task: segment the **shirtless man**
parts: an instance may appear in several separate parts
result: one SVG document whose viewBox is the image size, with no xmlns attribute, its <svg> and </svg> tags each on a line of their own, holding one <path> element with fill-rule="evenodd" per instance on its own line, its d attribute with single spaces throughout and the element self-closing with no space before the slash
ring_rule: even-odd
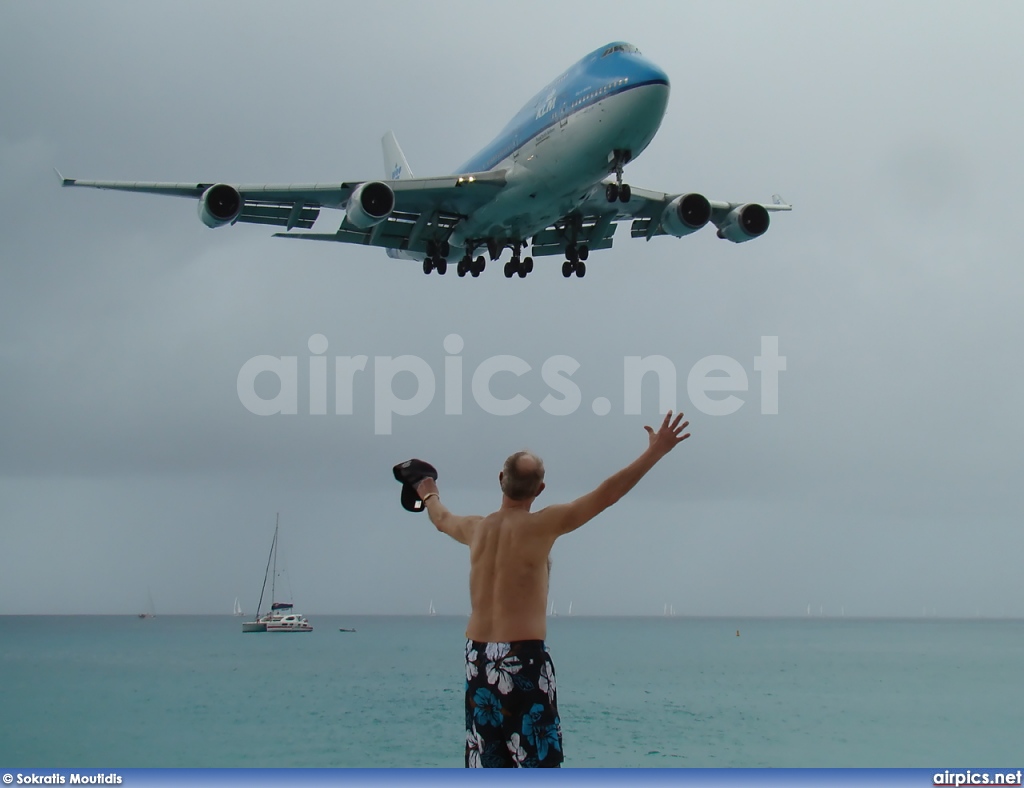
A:
<svg viewBox="0 0 1024 788">
<path fill-rule="evenodd" d="M 552 505 L 533 514 L 532 504 L 545 487 L 543 461 L 527 451 L 509 456 L 498 478 L 503 493 L 500 510 L 486 516 L 456 516 L 440 500 L 435 480 L 425 478 L 416 488 L 435 527 L 470 548 L 470 591 L 472 611 L 467 629 L 466 766 L 557 767 L 563 760 L 560 724 L 557 711 L 553 664 L 545 646 L 549 553 L 556 539 L 577 529 L 623 497 L 661 459 L 688 436 L 682 412 L 673 418 L 670 410 L 657 432 L 648 426 L 649 446 L 636 460 L 572 503 Z"/>
</svg>

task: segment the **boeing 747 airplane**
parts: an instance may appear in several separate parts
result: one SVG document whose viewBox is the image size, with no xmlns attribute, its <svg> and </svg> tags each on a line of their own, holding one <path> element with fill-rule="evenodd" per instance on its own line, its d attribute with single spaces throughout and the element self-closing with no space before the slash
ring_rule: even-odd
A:
<svg viewBox="0 0 1024 788">
<path fill-rule="evenodd" d="M 791 210 L 776 194 L 770 204 L 710 200 L 698 193 L 669 194 L 632 187 L 623 181 L 623 167 L 647 148 L 662 122 L 669 96 L 669 77 L 630 44 L 619 42 L 595 50 L 564 72 L 526 104 L 495 140 L 448 177 L 415 177 L 392 132 L 383 136 L 385 179 L 296 185 L 239 185 L 220 182 L 183 183 L 87 181 L 59 176 L 63 185 L 196 198 L 200 220 L 211 228 L 243 222 L 284 227 L 277 237 L 369 245 L 385 248 L 391 257 L 421 261 L 424 273 L 446 273 L 450 257 L 458 257 L 457 274 L 478 277 L 485 267 L 484 250 L 493 262 L 508 248 L 512 251 L 503 274 L 525 278 L 534 268 L 534 257 L 563 255 L 562 275 L 584 277 L 590 252 L 610 248 L 618 223 L 630 222 L 630 236 L 649 240 L 657 235 L 686 236 L 712 222 L 719 237 L 739 244 L 763 235 L 769 227 L 769 212 Z M 310 232 L 323 207 L 345 211 L 343 219 L 335 232 Z"/>
</svg>

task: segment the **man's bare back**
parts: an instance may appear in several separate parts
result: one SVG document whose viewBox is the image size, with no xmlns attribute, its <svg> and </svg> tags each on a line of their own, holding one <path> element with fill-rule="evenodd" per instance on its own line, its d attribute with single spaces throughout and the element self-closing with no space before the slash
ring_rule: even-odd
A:
<svg viewBox="0 0 1024 788">
<path fill-rule="evenodd" d="M 669 411 L 657 433 L 648 426 L 649 446 L 633 463 L 607 479 L 593 491 L 570 503 L 553 505 L 534 513 L 530 511 L 534 501 L 544 488 L 542 460 L 529 453 L 520 452 L 510 457 L 499 477 L 503 493 L 501 509 L 485 517 L 453 515 L 440 501 L 438 489 L 433 479 L 425 479 L 416 487 L 436 528 L 470 548 L 470 591 L 472 610 L 466 634 L 470 640 L 484 642 L 507 642 L 545 639 L 550 550 L 557 538 L 578 528 L 620 499 L 663 457 L 690 434 L 682 432 L 688 425 L 680 412 L 674 419 Z"/>
<path fill-rule="evenodd" d="M 546 635 L 546 605 L 548 589 L 548 558 L 554 539 L 544 527 L 544 512 L 533 514 L 521 510 L 501 509 L 477 522 L 470 534 L 470 592 L 472 611 L 467 630 L 467 638 L 485 642 L 508 642 L 518 640 L 544 640 Z"/>
</svg>

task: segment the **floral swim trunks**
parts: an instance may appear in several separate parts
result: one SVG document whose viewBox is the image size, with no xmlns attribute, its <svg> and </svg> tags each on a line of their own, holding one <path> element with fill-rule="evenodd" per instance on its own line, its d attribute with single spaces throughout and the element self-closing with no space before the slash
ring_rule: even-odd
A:
<svg viewBox="0 0 1024 788">
<path fill-rule="evenodd" d="M 501 643 L 466 641 L 466 723 L 467 733 L 465 767 L 559 767 L 563 759 L 561 730 L 556 703 L 556 691 L 553 664 L 542 639 Z"/>
</svg>

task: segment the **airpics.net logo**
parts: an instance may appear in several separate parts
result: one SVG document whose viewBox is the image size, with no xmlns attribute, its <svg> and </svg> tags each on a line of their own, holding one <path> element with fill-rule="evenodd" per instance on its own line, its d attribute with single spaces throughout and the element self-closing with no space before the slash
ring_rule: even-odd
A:
<svg viewBox="0 0 1024 788">
<path fill-rule="evenodd" d="M 461 354 L 466 344 L 460 335 L 452 333 L 444 338 L 443 372 L 439 376 L 428 361 L 416 355 L 379 356 L 355 355 L 327 356 L 329 341 L 323 334 L 312 334 L 307 343 L 310 355 L 303 362 L 302 376 L 308 378 L 308 415 L 328 416 L 330 372 L 334 382 L 333 416 L 354 416 L 356 388 L 372 385 L 374 434 L 391 435 L 395 416 L 407 418 L 423 414 L 436 398 L 440 379 L 446 416 L 460 416 L 465 412 L 464 396 L 468 374 L 470 395 L 475 406 L 487 414 L 505 418 L 522 414 L 535 407 L 551 416 L 566 416 L 576 413 L 584 403 L 583 391 L 573 377 L 582 365 L 570 355 L 552 355 L 539 364 L 539 376 L 549 391 L 536 403 L 521 393 L 499 397 L 491 384 L 496 377 L 510 375 L 520 379 L 536 372 L 536 367 L 517 355 L 490 355 L 469 371 Z M 257 355 L 244 362 L 237 375 L 237 394 L 242 405 L 251 413 L 262 416 L 299 415 L 300 356 Z M 729 416 L 744 406 L 751 379 L 742 363 L 727 355 L 708 355 L 695 362 L 685 374 L 685 388 L 692 410 L 711 416 Z M 623 415 L 640 415 L 644 381 L 653 381 L 657 386 L 659 411 L 677 410 L 677 390 L 680 379 L 675 363 L 664 355 L 624 356 L 621 365 Z M 779 374 L 787 369 L 786 356 L 779 356 L 778 336 L 761 336 L 760 354 L 753 357 L 752 369 L 760 378 L 759 406 L 761 415 L 776 415 L 779 411 Z M 603 417 L 612 411 L 612 401 L 601 395 L 590 402 L 592 413 Z M 411 376 L 415 382 L 414 391 L 407 397 L 408 386 L 394 387 L 399 376 Z M 276 385 L 259 385 L 256 379 L 276 379 Z M 274 396 L 262 396 L 258 390 L 276 389 Z"/>
</svg>

